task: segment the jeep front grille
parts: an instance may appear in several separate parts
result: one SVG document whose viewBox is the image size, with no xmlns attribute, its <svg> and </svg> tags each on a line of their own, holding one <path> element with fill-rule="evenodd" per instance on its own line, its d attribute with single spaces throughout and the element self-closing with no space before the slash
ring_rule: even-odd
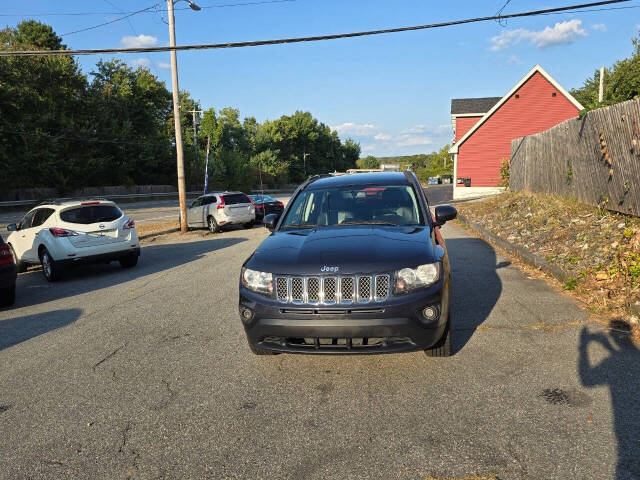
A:
<svg viewBox="0 0 640 480">
<path fill-rule="evenodd" d="M 326 305 L 341 304 L 352 304 L 357 303 L 361 304 L 384 301 L 389 296 L 390 286 L 390 276 L 386 274 L 376 275 L 334 276 L 321 277 L 317 276 L 300 277 L 296 276 L 277 276 L 275 282 L 277 300 L 282 303 L 305 304 L 322 304 Z"/>
</svg>

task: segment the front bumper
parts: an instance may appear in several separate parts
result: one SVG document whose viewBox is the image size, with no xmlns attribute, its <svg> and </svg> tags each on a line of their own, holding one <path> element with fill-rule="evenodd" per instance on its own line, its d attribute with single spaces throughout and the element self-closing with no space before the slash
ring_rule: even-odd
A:
<svg viewBox="0 0 640 480">
<path fill-rule="evenodd" d="M 16 281 L 17 273 L 17 269 L 16 265 L 12 263 L 13 264 L 0 266 L 0 289 L 10 288 L 14 286 Z"/>
<path fill-rule="evenodd" d="M 320 354 L 373 354 L 422 350 L 434 346 L 444 333 L 449 314 L 448 295 L 442 295 L 442 282 L 429 289 L 401 296 L 392 296 L 386 302 L 344 306 L 296 306 L 282 303 L 247 290 L 240 285 L 239 312 L 249 343 L 258 348 L 280 352 Z M 426 306 L 435 306 L 440 314 L 435 320 L 427 321 L 421 314 Z M 243 313 L 248 309 L 253 313 L 250 320 L 243 318 Z"/>
</svg>

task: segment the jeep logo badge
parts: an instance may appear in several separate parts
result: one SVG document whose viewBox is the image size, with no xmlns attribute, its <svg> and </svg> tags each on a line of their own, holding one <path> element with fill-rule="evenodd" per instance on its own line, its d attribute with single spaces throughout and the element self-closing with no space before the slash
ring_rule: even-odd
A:
<svg viewBox="0 0 640 480">
<path fill-rule="evenodd" d="M 339 271 L 339 267 L 335 266 L 322 266 L 320 270 L 322 272 L 330 272 L 334 273 Z"/>
</svg>

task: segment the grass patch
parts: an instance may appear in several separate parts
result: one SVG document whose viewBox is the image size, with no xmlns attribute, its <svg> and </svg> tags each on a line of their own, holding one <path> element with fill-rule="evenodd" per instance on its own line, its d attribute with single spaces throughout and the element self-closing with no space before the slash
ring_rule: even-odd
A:
<svg viewBox="0 0 640 480">
<path fill-rule="evenodd" d="M 172 221 L 168 222 L 151 223 L 137 224 L 136 229 L 138 236 L 148 235 L 163 232 L 169 230 L 175 229 L 179 229 L 179 223 L 176 221 Z"/>
</svg>

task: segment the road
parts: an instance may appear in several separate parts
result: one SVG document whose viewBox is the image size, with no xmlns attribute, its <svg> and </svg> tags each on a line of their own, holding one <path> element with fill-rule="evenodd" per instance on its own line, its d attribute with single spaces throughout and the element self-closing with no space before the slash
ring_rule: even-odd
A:
<svg viewBox="0 0 640 480">
<path fill-rule="evenodd" d="M 226 478 L 340 479 L 345 478 L 423 479 L 428 477 L 459 478 L 496 473 L 500 479 L 628 479 L 640 477 L 640 409 L 640 351 L 600 327 L 583 323 L 587 315 L 568 297 L 518 270 L 488 245 L 452 224 L 444 227 L 453 268 L 453 358 L 427 358 L 422 352 L 376 356 L 252 356 L 237 314 L 237 280 L 241 264 L 266 235 L 265 229 L 235 230 L 212 236 L 204 231 L 160 238 L 145 245 L 137 268 L 123 271 L 117 264 L 82 268 L 58 284 L 47 284 L 38 269 L 19 276 L 16 308 L 0 311 L 0 469 L 3 479 Z"/>
<path fill-rule="evenodd" d="M 162 222 L 166 222 L 178 219 L 179 209 L 177 200 L 157 200 L 124 204 L 119 205 L 124 213 L 139 224 Z M 453 187 L 450 185 L 438 185 L 436 186 L 429 186 L 425 188 L 430 204 L 435 205 L 448 202 L 452 199 Z M 16 223 L 26 214 L 28 210 L 23 211 L 11 212 L 0 212 L 0 235 L 6 240 L 8 233 L 5 227 L 11 223 Z M 277 199 L 286 203 L 289 199 L 289 195 L 276 195 Z"/>
</svg>

